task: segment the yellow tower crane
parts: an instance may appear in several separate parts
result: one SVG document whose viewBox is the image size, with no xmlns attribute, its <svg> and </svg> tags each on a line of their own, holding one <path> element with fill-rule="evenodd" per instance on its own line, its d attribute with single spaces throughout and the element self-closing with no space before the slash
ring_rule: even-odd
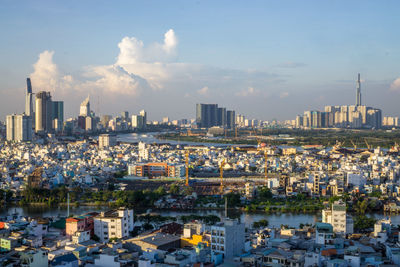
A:
<svg viewBox="0 0 400 267">
<path fill-rule="evenodd" d="M 224 190 L 223 175 L 223 168 L 225 165 L 226 164 L 225 159 L 221 162 L 220 167 L 220 193 L 222 197 Z"/>
<path fill-rule="evenodd" d="M 364 138 L 364 140 L 367 146 L 368 150 L 371 150 L 372 146 L 371 148 L 371 144 L 370 146 L 369 143 L 368 143 L 366 138 Z"/>
<path fill-rule="evenodd" d="M 354 150 L 357 150 L 357 145 L 352 141 L 354 140 L 350 140 L 350 141 L 352 144 L 354 148 Z"/>
</svg>

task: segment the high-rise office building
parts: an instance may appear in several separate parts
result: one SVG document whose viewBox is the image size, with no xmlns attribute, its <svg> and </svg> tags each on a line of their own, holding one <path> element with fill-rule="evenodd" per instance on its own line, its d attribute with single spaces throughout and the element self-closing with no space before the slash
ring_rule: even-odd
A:
<svg viewBox="0 0 400 267">
<path fill-rule="evenodd" d="M 236 121 L 235 111 L 231 110 L 228 110 L 226 114 L 228 115 L 226 115 L 227 123 L 227 128 L 232 129 L 234 129 L 236 125 L 235 119 Z"/>
<path fill-rule="evenodd" d="M 121 114 L 121 118 L 125 121 L 127 121 L 129 117 L 129 112 L 127 111 L 122 111 Z"/>
<path fill-rule="evenodd" d="M 358 73 L 358 77 L 356 89 L 357 89 L 356 102 L 356 106 L 360 106 L 362 105 L 361 98 L 361 88 L 360 73 Z"/>
<path fill-rule="evenodd" d="M 25 114 L 28 116 L 33 116 L 33 98 L 32 87 L 30 78 L 27 78 L 27 86 L 25 102 Z"/>
<path fill-rule="evenodd" d="M 21 115 L 12 114 L 14 115 L 8 115 L 6 118 L 6 137 L 8 141 L 31 141 L 32 139 L 32 117 L 24 114 L 19 114 Z"/>
<path fill-rule="evenodd" d="M 90 101 L 89 96 L 81 103 L 80 108 L 80 116 L 85 116 L 83 117 L 89 116 L 91 115 L 90 110 Z"/>
<path fill-rule="evenodd" d="M 145 110 L 141 110 L 139 113 L 140 117 L 141 115 L 143 119 L 143 127 L 146 127 L 147 123 L 147 112 Z"/>
<path fill-rule="evenodd" d="M 226 117 L 227 115 L 226 108 L 220 107 L 217 110 L 217 125 L 219 126 L 226 127 Z"/>
<path fill-rule="evenodd" d="M 201 128 L 209 128 L 215 126 L 217 126 L 218 118 L 218 105 L 216 104 L 197 104 L 196 107 L 196 122 L 198 127 Z"/>
<path fill-rule="evenodd" d="M 37 93 L 36 96 L 36 102 L 35 123 L 35 131 L 38 132 L 48 132 L 52 130 L 52 121 L 53 117 L 52 110 L 52 102 L 50 92 L 40 91 L 42 92 Z"/>
<path fill-rule="evenodd" d="M 53 101 L 52 104 L 52 113 L 53 129 L 55 129 L 57 131 L 62 131 L 64 120 L 64 102 L 62 101 Z"/>
<path fill-rule="evenodd" d="M 144 117 L 140 115 L 132 115 L 131 125 L 133 129 L 134 128 L 143 129 L 144 127 Z"/>
</svg>

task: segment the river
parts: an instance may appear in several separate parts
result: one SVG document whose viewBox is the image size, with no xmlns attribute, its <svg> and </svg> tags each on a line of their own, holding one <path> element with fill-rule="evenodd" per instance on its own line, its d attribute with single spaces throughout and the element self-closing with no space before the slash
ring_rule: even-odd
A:
<svg viewBox="0 0 400 267">
<path fill-rule="evenodd" d="M 250 226 L 253 222 L 265 219 L 269 221 L 269 227 L 278 227 L 282 224 L 291 226 L 292 227 L 298 227 L 300 223 L 307 224 L 305 223 L 313 224 L 316 222 L 321 220 L 321 213 L 314 214 L 292 213 L 249 213 L 238 211 L 228 211 L 228 216 L 234 218 L 238 218 L 248 226 Z M 63 206 L 54 207 L 42 206 L 31 206 L 27 207 L 11 207 L 0 209 L 0 217 L 17 213 L 22 216 L 35 217 L 47 217 L 60 216 L 65 217 L 67 214 L 67 207 Z M 184 215 L 189 215 L 193 214 L 202 216 L 207 215 L 216 215 L 220 217 L 224 217 L 224 211 L 220 210 L 200 210 L 186 211 L 182 210 L 178 211 L 172 210 L 153 210 L 150 214 L 158 214 L 164 216 L 178 217 Z M 80 215 L 89 212 L 97 211 L 95 212 L 105 211 L 109 209 L 109 207 L 103 206 L 82 206 L 78 207 L 70 206 L 70 214 L 75 215 Z M 393 225 L 400 225 L 400 215 L 392 215 L 390 217 Z M 378 219 L 384 218 L 386 215 L 379 213 L 367 214 Z"/>
</svg>

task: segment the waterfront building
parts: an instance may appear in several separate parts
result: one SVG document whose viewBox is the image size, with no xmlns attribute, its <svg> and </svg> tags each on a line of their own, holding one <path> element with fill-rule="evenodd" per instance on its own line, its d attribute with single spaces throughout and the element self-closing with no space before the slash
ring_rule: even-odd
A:
<svg viewBox="0 0 400 267">
<path fill-rule="evenodd" d="M 348 234 L 352 234 L 353 232 L 353 222 L 352 218 L 348 215 L 347 216 L 346 208 L 346 204 L 342 200 L 338 200 L 333 203 L 330 209 L 326 209 L 322 211 L 322 222 L 331 224 L 333 226 L 333 230 L 335 233 Z"/>
<path fill-rule="evenodd" d="M 141 110 L 139 113 L 139 115 L 143 118 L 143 122 L 141 123 L 143 123 L 143 127 L 146 127 L 147 123 L 147 112 L 145 110 Z"/>
<path fill-rule="evenodd" d="M 132 128 L 143 129 L 145 124 L 144 125 L 145 119 L 143 116 L 139 115 L 132 115 L 132 117 L 131 124 Z"/>
<path fill-rule="evenodd" d="M 112 238 L 121 238 L 128 237 L 131 231 L 133 231 L 134 223 L 133 214 L 133 210 L 129 209 L 120 208 L 120 209 L 108 211 L 106 212 L 102 212 L 98 215 L 94 217 L 94 234 L 103 242 L 108 242 Z"/>
<path fill-rule="evenodd" d="M 229 219 L 225 219 L 223 222 L 217 223 L 211 227 L 211 249 L 212 253 L 219 253 L 223 254 L 225 259 L 233 259 L 234 256 L 240 255 L 244 252 L 245 246 L 245 224 L 241 223 L 236 220 Z"/>
</svg>

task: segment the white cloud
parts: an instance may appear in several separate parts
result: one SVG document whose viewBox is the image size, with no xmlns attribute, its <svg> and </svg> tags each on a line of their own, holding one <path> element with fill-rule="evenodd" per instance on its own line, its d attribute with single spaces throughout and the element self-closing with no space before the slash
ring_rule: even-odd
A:
<svg viewBox="0 0 400 267">
<path fill-rule="evenodd" d="M 391 92 L 392 91 L 400 91 L 400 78 L 395 79 L 391 84 L 390 87 Z"/>
<path fill-rule="evenodd" d="M 198 94 L 203 96 L 207 96 L 209 93 L 209 88 L 206 86 L 202 88 L 197 91 Z"/>
<path fill-rule="evenodd" d="M 34 71 L 30 76 L 33 84 L 36 88 L 40 88 L 40 90 L 51 91 L 49 92 L 59 91 L 63 91 L 70 88 L 73 81 L 73 79 L 71 75 L 62 76 L 59 72 L 57 65 L 53 61 L 54 51 L 45 50 L 45 51 L 39 54 L 38 61 L 33 65 Z"/>
<path fill-rule="evenodd" d="M 65 93 L 75 94 L 74 97 L 80 96 L 85 97 L 89 93 L 100 93 L 106 96 L 113 96 L 114 101 L 120 100 L 125 101 L 124 95 L 132 97 L 144 96 L 143 101 L 159 95 L 162 91 L 167 97 L 171 96 L 170 101 L 176 100 L 178 95 L 187 97 L 197 95 L 207 96 L 211 93 L 209 88 L 218 88 L 220 96 L 233 97 L 232 90 L 236 91 L 240 88 L 248 88 L 235 94 L 238 96 L 244 96 L 261 95 L 259 91 L 245 84 L 250 81 L 258 88 L 262 88 L 267 84 L 283 82 L 280 76 L 262 71 L 220 68 L 199 64 L 176 62 L 178 39 L 174 31 L 170 28 L 164 35 L 163 41 L 146 44 L 138 38 L 126 36 L 118 43 L 119 52 L 114 63 L 110 61 L 110 65 L 97 65 L 83 67 L 79 75 L 74 76 L 61 74 L 57 66 L 53 61 L 54 51 L 45 51 L 40 54 L 39 59 L 34 65 L 34 71 L 31 76 L 34 87 L 50 91 L 63 89 Z M 198 90 L 204 83 L 209 85 Z"/>
<path fill-rule="evenodd" d="M 285 98 L 289 96 L 289 92 L 283 92 L 280 94 L 280 98 Z"/>
<path fill-rule="evenodd" d="M 253 87 L 248 87 L 248 88 L 234 94 L 237 96 L 244 97 L 245 97 L 257 95 L 259 92 L 259 91 L 254 89 Z"/>
<path fill-rule="evenodd" d="M 97 90 L 101 90 L 104 92 L 108 92 L 120 94 L 137 96 L 143 88 L 147 88 L 147 83 L 144 79 L 139 76 L 130 73 L 120 66 L 116 65 L 112 65 L 110 66 L 98 66 L 89 68 L 85 75 L 89 78 L 94 76 L 95 80 L 93 81 L 88 81 L 82 84 L 79 88 L 86 90 L 96 89 Z"/>
<path fill-rule="evenodd" d="M 164 35 L 164 40 L 163 49 L 169 54 L 177 52 L 175 50 L 177 46 L 178 42 L 177 38 L 174 31 L 171 29 L 169 29 Z"/>
</svg>

